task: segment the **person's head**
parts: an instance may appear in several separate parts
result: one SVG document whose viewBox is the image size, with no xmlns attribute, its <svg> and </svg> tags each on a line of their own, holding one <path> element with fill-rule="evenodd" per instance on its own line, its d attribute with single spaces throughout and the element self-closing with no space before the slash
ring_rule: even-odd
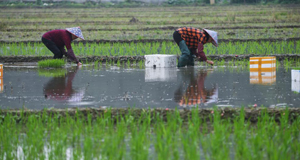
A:
<svg viewBox="0 0 300 160">
<path fill-rule="evenodd" d="M 208 39 L 206 43 L 212 43 L 213 45 L 217 47 L 218 45 L 218 43 L 217 32 L 211 30 L 205 29 L 203 29 L 206 34 L 206 36 L 207 34 L 209 38 Z"/>
<path fill-rule="evenodd" d="M 74 36 L 76 35 L 71 34 L 72 36 L 72 40 L 74 40 L 78 38 L 79 37 Z"/>
<path fill-rule="evenodd" d="M 211 43 L 213 41 L 212 37 L 209 36 L 207 42 L 207 43 Z"/>
<path fill-rule="evenodd" d="M 82 39 L 83 41 L 84 39 L 84 38 L 82 34 L 82 32 L 80 28 L 81 27 L 74 27 L 72 28 L 66 28 L 66 29 L 72 36 L 72 40 L 74 40 L 78 38 Z"/>
</svg>

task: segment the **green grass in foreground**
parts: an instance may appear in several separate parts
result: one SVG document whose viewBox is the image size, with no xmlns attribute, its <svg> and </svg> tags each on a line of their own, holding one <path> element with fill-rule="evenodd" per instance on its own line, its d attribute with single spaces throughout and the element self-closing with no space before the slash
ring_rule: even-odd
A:
<svg viewBox="0 0 300 160">
<path fill-rule="evenodd" d="M 66 63 L 64 59 L 46 59 L 48 60 L 43 60 L 38 62 L 38 67 L 41 68 L 62 68 L 65 64 Z"/>
<path fill-rule="evenodd" d="M 162 119 L 162 115 L 157 114 L 151 115 L 145 110 L 138 119 L 134 119 L 133 113 L 126 114 L 124 118 L 119 117 L 117 121 L 112 121 L 117 117 L 113 117 L 109 108 L 103 115 L 99 115 L 96 119 L 92 119 L 92 114 L 83 115 L 77 111 L 74 116 L 67 115 L 63 116 L 56 114 L 48 115 L 45 111 L 40 115 L 26 115 L 21 113 L 20 119 L 9 114 L 5 116 L 0 117 L 0 157 L 3 159 L 46 159 L 65 159 L 69 157 L 73 159 L 156 159 L 160 160 L 173 159 L 215 159 L 219 160 L 230 159 L 270 159 L 274 160 L 285 159 L 300 159 L 300 136 L 299 131 L 300 121 L 300 117 L 296 118 L 291 124 L 289 121 L 289 111 L 287 110 L 281 113 L 280 123 L 275 122 L 274 117 L 269 116 L 266 112 L 262 111 L 257 123 L 253 125 L 244 120 L 245 113 L 242 108 L 240 114 L 230 121 L 222 118 L 222 113 L 215 111 L 210 114 L 211 122 L 205 122 L 199 116 L 197 110 L 193 110 L 188 122 L 183 122 L 177 110 L 167 113 L 166 119 Z"/>
</svg>

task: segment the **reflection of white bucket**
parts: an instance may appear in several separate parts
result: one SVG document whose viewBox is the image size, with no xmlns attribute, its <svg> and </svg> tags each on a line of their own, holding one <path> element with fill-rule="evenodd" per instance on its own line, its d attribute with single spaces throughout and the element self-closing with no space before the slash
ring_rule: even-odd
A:
<svg viewBox="0 0 300 160">
<path fill-rule="evenodd" d="M 159 81 L 176 81 L 177 79 L 177 69 L 175 68 L 145 68 L 145 80 L 146 82 Z"/>
<path fill-rule="evenodd" d="M 300 93 L 300 70 L 291 70 L 291 82 L 292 80 L 291 85 L 292 92 L 293 91 Z"/>
<path fill-rule="evenodd" d="M 300 70 L 291 70 L 291 75 L 292 81 L 300 81 Z"/>
<path fill-rule="evenodd" d="M 158 54 L 154 54 L 152 55 L 145 55 L 145 67 L 157 68 L 172 67 L 176 67 L 176 64 L 177 60 L 176 62 L 177 59 L 175 55 L 164 55 Z"/>
</svg>

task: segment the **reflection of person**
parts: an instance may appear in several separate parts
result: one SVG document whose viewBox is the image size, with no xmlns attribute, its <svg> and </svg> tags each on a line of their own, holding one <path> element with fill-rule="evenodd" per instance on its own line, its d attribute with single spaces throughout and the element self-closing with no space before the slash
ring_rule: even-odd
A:
<svg viewBox="0 0 300 160">
<path fill-rule="evenodd" d="M 198 105 L 202 104 L 209 103 L 216 101 L 217 96 L 218 92 L 216 85 L 214 85 L 212 89 L 206 89 L 205 84 L 204 86 L 205 79 L 208 73 L 209 72 L 205 70 L 201 70 L 196 76 L 194 73 L 194 69 L 190 69 L 186 71 L 188 72 L 182 72 L 187 74 L 188 75 L 183 75 L 183 77 L 188 79 L 184 79 L 184 82 L 187 82 L 188 84 L 185 90 L 183 84 L 176 90 L 174 96 L 175 102 L 179 104 L 181 106 L 187 106 Z"/>
<path fill-rule="evenodd" d="M 82 38 L 80 39 L 84 40 L 80 27 L 72 27 L 74 28 L 59 29 L 50 31 L 45 33 L 42 37 L 42 41 L 45 45 L 54 55 L 54 59 L 59 59 L 63 57 L 63 55 L 67 56 L 68 58 L 77 63 L 77 65 L 81 65 L 81 64 L 76 57 L 71 46 L 71 41 L 76 39 L 78 38 Z M 66 46 L 67 50 L 67 52 L 65 51 L 64 46 Z"/>
<path fill-rule="evenodd" d="M 77 72 L 78 68 L 77 66 L 75 70 L 76 71 L 68 71 L 65 77 L 53 77 L 44 87 L 44 94 L 46 99 L 53 99 L 59 101 L 68 101 L 66 102 L 74 101 L 72 102 L 76 101 L 77 102 L 82 100 L 84 92 L 82 91 L 77 91 L 73 89 L 72 82 Z"/>
<path fill-rule="evenodd" d="M 183 28 L 178 28 L 173 34 L 173 38 L 175 42 L 176 42 L 180 49 L 182 54 L 179 58 L 178 63 L 178 67 L 190 66 L 194 66 L 194 56 L 195 56 L 201 61 L 205 61 L 210 64 L 213 65 L 213 61 L 207 60 L 207 59 L 203 50 L 204 49 L 203 45 L 207 43 L 211 43 L 215 46 L 217 47 L 218 45 L 217 36 L 217 32 L 206 29 L 203 29 L 203 31 L 200 31 L 202 30 L 191 27 L 181 27 Z"/>
</svg>

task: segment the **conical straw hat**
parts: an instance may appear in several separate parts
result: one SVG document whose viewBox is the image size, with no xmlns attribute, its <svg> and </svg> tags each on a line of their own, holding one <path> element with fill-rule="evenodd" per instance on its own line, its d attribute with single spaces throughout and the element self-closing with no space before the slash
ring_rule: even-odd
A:
<svg viewBox="0 0 300 160">
<path fill-rule="evenodd" d="M 214 46 L 218 47 L 218 43 L 217 32 L 210 30 L 206 29 L 202 29 L 210 35 L 210 38 L 211 36 L 213 40 L 212 43 Z"/>
<path fill-rule="evenodd" d="M 81 29 L 79 28 L 81 27 L 75 27 L 71 28 L 66 28 L 66 30 L 75 36 L 82 39 L 83 41 L 84 39 Z"/>
</svg>

